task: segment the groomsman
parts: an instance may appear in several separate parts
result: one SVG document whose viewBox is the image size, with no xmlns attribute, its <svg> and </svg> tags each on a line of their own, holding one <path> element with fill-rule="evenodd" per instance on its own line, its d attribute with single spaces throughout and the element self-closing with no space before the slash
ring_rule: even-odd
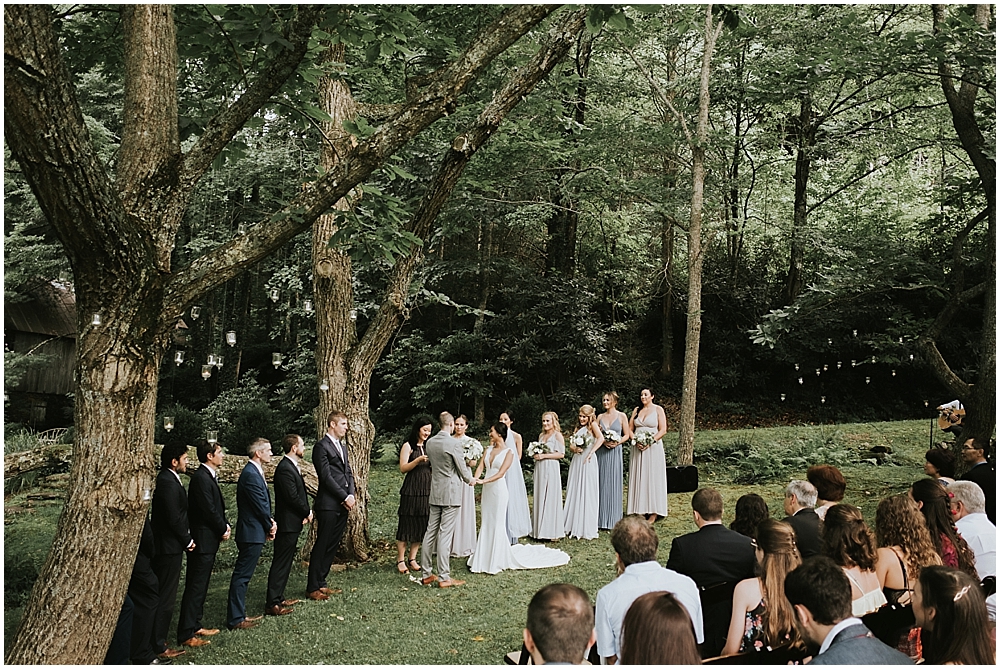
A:
<svg viewBox="0 0 1000 669">
<path fill-rule="evenodd" d="M 355 483 L 348 459 L 348 451 L 345 439 L 348 427 L 347 415 L 336 410 L 329 414 L 327 434 L 314 446 L 312 459 L 318 475 L 318 490 L 314 506 L 315 517 L 317 524 L 317 536 L 310 558 L 307 585 L 307 596 L 313 600 L 326 600 L 333 591 L 327 587 L 326 579 L 345 531 L 349 512 L 355 505 Z"/>
<path fill-rule="evenodd" d="M 183 646 L 194 647 L 209 645 L 209 641 L 199 637 L 216 635 L 219 630 L 202 628 L 202 615 L 212 572 L 220 542 L 229 540 L 231 529 L 225 515 L 225 504 L 217 478 L 224 456 L 221 445 L 203 440 L 197 445 L 197 456 L 202 465 L 192 473 L 188 493 L 190 530 L 196 545 L 188 557 L 186 578 L 177 633 L 178 643 Z"/>
<path fill-rule="evenodd" d="M 269 615 L 286 615 L 293 611 L 290 607 L 300 600 L 287 600 L 284 593 L 297 546 L 299 536 L 304 525 L 311 521 L 313 517 L 299 463 L 304 454 L 304 443 L 300 435 L 290 434 L 284 437 L 282 444 L 285 455 L 277 465 L 273 477 L 275 497 L 275 520 L 278 526 L 273 548 L 273 557 L 269 572 L 265 613 Z"/>
<path fill-rule="evenodd" d="M 229 630 L 254 628 L 262 616 L 246 617 L 246 593 L 266 540 L 274 540 L 276 525 L 271 515 L 271 502 L 263 469 L 263 464 L 271 461 L 271 445 L 266 439 L 257 439 L 250 445 L 248 452 L 250 459 L 238 478 L 237 489 L 238 519 L 235 538 L 238 549 L 238 554 L 229 589 L 227 623 Z"/>
<path fill-rule="evenodd" d="M 152 501 L 152 526 L 155 550 L 151 565 L 158 582 L 158 606 L 154 624 L 152 641 L 158 655 L 164 658 L 172 658 L 184 654 L 183 650 L 170 649 L 166 642 L 175 604 L 184 553 L 194 550 L 196 545 L 189 532 L 188 509 L 188 498 L 180 478 L 180 473 L 185 473 L 187 464 L 187 445 L 181 442 L 171 442 L 164 445 L 161 454 L 161 469 L 157 476 L 155 490 Z"/>
</svg>

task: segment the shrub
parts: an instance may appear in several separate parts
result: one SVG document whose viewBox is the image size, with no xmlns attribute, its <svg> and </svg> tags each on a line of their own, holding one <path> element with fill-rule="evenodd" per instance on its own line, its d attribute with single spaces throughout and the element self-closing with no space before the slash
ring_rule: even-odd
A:
<svg viewBox="0 0 1000 669">
<path fill-rule="evenodd" d="M 810 466 L 816 464 L 830 464 L 839 468 L 862 461 L 877 464 L 875 460 L 860 457 L 858 452 L 838 442 L 839 434 L 794 439 L 789 443 L 769 442 L 759 446 L 743 436 L 730 443 L 705 449 L 695 454 L 698 462 L 709 462 L 725 467 L 732 482 L 736 484 L 758 484 L 789 477 L 797 472 L 803 473 Z"/>
<path fill-rule="evenodd" d="M 259 401 L 240 407 L 236 409 L 232 418 L 225 426 L 219 429 L 219 441 L 229 453 L 240 455 L 246 455 L 248 446 L 256 439 L 261 437 L 270 441 L 276 447 L 284 433 L 277 415 L 265 402 Z"/>
<path fill-rule="evenodd" d="M 203 421 L 202 417 L 196 412 L 179 404 L 174 404 L 163 409 L 157 416 L 155 431 L 155 442 L 159 444 L 165 443 L 168 437 L 182 440 L 186 445 L 194 445 L 205 436 Z M 174 428 L 168 433 L 163 426 L 163 416 L 172 416 L 174 420 Z"/>
</svg>

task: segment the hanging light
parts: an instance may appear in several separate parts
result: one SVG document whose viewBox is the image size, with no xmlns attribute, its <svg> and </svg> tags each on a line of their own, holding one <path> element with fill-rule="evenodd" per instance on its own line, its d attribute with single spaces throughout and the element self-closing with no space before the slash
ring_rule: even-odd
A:
<svg viewBox="0 0 1000 669">
<path fill-rule="evenodd" d="M 217 360 L 215 354 L 209 353 L 207 357 L 207 362 L 205 363 L 209 366 L 214 366 L 217 364 Z"/>
<path fill-rule="evenodd" d="M 828 345 L 832 345 L 832 338 L 828 338 Z"/>
<path fill-rule="evenodd" d="M 858 333 L 857 329 L 852 330 L 853 337 L 857 337 Z"/>
<path fill-rule="evenodd" d="M 207 364 L 202 366 L 201 376 L 204 380 L 208 380 L 212 374 L 212 366 Z"/>
<path fill-rule="evenodd" d="M 857 366 L 857 362 L 854 358 L 853 360 L 852 358 L 851 363 L 852 368 L 856 367 Z"/>
<path fill-rule="evenodd" d="M 891 370 L 891 374 L 894 378 L 896 375 L 896 370 L 894 369 Z"/>
<path fill-rule="evenodd" d="M 785 401 L 786 399 L 786 394 L 782 393 L 780 396 L 781 401 Z"/>
<path fill-rule="evenodd" d="M 270 299 L 275 303 L 279 302 L 280 296 L 280 290 L 277 288 L 272 288 L 270 291 Z"/>
<path fill-rule="evenodd" d="M 355 309 L 351 309 L 349 313 L 350 320 L 352 321 L 356 321 L 357 319 L 357 310 Z"/>
<path fill-rule="evenodd" d="M 313 304 L 311 300 L 305 299 L 303 302 L 303 310 L 307 313 L 313 313 Z"/>
<path fill-rule="evenodd" d="M 822 369 L 823 369 L 824 372 L 828 371 L 828 365 L 826 364 L 824 364 Z"/>
<path fill-rule="evenodd" d="M 866 376 L 865 380 L 866 384 L 870 384 L 871 377 L 870 376 Z"/>
<path fill-rule="evenodd" d="M 912 362 L 914 359 L 914 354 L 910 354 L 909 356 L 909 360 Z"/>
<path fill-rule="evenodd" d="M 242 222 L 238 224 L 237 229 L 237 234 L 240 235 L 245 235 L 247 231 L 247 229 L 246 224 Z"/>
<path fill-rule="evenodd" d="M 820 376 L 821 372 L 821 369 L 817 368 L 815 370 L 815 374 L 818 376 Z"/>
<path fill-rule="evenodd" d="M 277 369 L 282 363 L 283 355 L 279 352 L 273 352 L 272 355 L 272 365 Z"/>
<path fill-rule="evenodd" d="M 223 356 L 219 355 L 217 356 L 216 357 L 216 362 L 215 364 L 218 369 L 221 369 L 223 366 Z"/>
<path fill-rule="evenodd" d="M 826 400 L 826 396 L 821 396 L 821 403 L 824 404 L 825 404 Z"/>
<path fill-rule="evenodd" d="M 324 392 L 328 391 L 330 386 L 329 385 L 326 379 L 324 379 L 320 382 L 319 387 L 319 389 Z"/>
<path fill-rule="evenodd" d="M 183 363 L 184 359 L 184 350 L 179 350 L 175 352 L 174 359 L 175 365 L 179 366 Z"/>
<path fill-rule="evenodd" d="M 218 439 L 218 432 L 214 430 L 210 430 L 206 432 L 206 439 L 209 444 L 213 444 L 217 443 Z"/>
<path fill-rule="evenodd" d="M 151 498 L 151 494 L 149 488 L 145 488 L 143 494 L 143 498 L 141 498 L 145 501 L 149 501 Z"/>
<path fill-rule="evenodd" d="M 229 346 L 235 346 L 236 342 L 236 332 L 231 330 L 226 333 L 226 341 Z"/>
<path fill-rule="evenodd" d="M 837 361 L 836 365 L 838 370 L 842 368 L 842 361 Z"/>
<path fill-rule="evenodd" d="M 174 416 L 163 416 L 163 426 L 166 431 L 169 432 L 174 428 Z"/>
<path fill-rule="evenodd" d="M 798 382 L 801 386 L 804 382 L 804 379 L 801 377 L 798 378 Z"/>
<path fill-rule="evenodd" d="M 929 400 L 925 399 L 923 401 L 925 408 L 929 408 Z"/>
<path fill-rule="evenodd" d="M 95 326 L 99 326 L 102 322 L 102 318 L 100 313 L 95 312 L 92 316 L 91 324 Z"/>
<path fill-rule="evenodd" d="M 875 364 L 876 362 L 876 357 L 874 356 L 872 356 L 872 364 Z"/>
<path fill-rule="evenodd" d="M 190 311 L 191 319 L 196 320 L 200 317 L 201 307 L 199 306 L 192 306 Z"/>
<path fill-rule="evenodd" d="M 898 344 L 903 344 L 903 337 L 899 337 L 898 342 L 900 343 Z"/>
<path fill-rule="evenodd" d="M 799 371 L 800 367 L 798 363 L 795 363 L 794 367 L 795 371 Z"/>
</svg>

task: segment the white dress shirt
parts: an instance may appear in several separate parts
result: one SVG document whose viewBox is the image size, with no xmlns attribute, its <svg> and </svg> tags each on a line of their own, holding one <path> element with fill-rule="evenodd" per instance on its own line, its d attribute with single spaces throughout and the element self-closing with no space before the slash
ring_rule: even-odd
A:
<svg viewBox="0 0 1000 669">
<path fill-rule="evenodd" d="M 957 530 L 969 545 L 975 555 L 976 568 L 980 581 L 987 576 L 996 575 L 996 528 L 989 520 L 985 513 L 972 513 L 956 521 Z"/>
</svg>

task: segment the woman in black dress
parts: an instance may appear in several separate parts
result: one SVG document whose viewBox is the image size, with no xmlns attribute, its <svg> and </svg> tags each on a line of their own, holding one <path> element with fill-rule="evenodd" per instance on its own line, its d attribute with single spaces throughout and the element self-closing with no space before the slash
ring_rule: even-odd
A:
<svg viewBox="0 0 1000 669">
<path fill-rule="evenodd" d="M 429 497 L 431 477 L 431 471 L 424 447 L 425 441 L 432 433 L 432 421 L 425 416 L 415 420 L 408 439 L 401 447 L 399 458 L 399 469 L 405 476 L 400 492 L 400 500 L 396 538 L 398 558 L 397 571 L 402 574 L 421 571 L 416 559 L 419 548 L 427 528 L 429 517 Z M 406 557 L 409 542 L 409 558 Z"/>
</svg>

